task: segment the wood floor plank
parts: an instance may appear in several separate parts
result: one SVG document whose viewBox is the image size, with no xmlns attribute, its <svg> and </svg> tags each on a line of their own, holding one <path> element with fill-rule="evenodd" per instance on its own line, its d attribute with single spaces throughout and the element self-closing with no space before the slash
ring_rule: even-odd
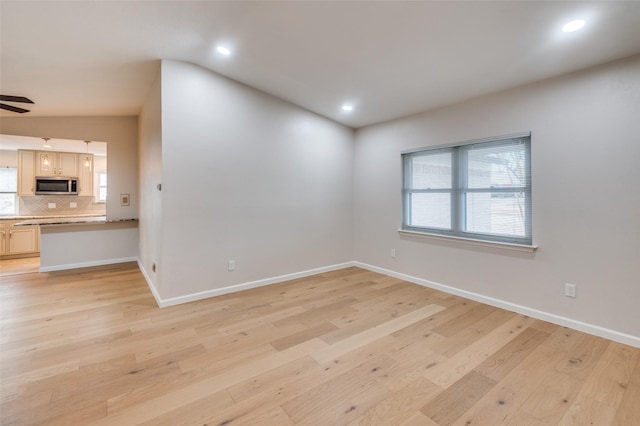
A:
<svg viewBox="0 0 640 426">
<path fill-rule="evenodd" d="M 296 333 L 291 333 L 286 336 L 271 341 L 271 345 L 277 350 L 279 351 L 303 342 L 312 338 L 320 337 L 333 331 L 338 330 L 336 326 L 329 322 L 321 322 L 320 324 L 305 329 Z"/>
<path fill-rule="evenodd" d="M 622 385 L 625 389 L 624 395 L 622 397 L 612 424 L 616 426 L 630 425 L 638 422 L 640 418 L 640 360 L 638 360 L 632 373 L 627 383 Z"/>
<path fill-rule="evenodd" d="M 438 385 L 445 388 L 450 386 L 493 354 L 524 331 L 533 320 L 524 316 L 516 315 L 506 322 L 499 325 L 487 335 L 468 346 L 432 369 L 428 370 L 426 377 Z"/>
<path fill-rule="evenodd" d="M 427 417 L 421 412 L 416 412 L 408 419 L 400 424 L 400 426 L 440 426 L 435 422 Z"/>
<path fill-rule="evenodd" d="M 292 362 L 282 366 L 252 377 L 244 381 L 231 386 L 227 390 L 235 402 L 243 401 L 262 393 L 277 393 L 280 387 L 292 379 L 302 378 L 318 368 L 319 364 L 311 357 L 302 357 Z"/>
<path fill-rule="evenodd" d="M 579 426 L 593 424 L 593 425 L 606 426 L 611 425 L 615 416 L 616 410 L 612 407 L 595 400 L 586 396 L 579 394 L 560 421 L 557 426 Z"/>
<path fill-rule="evenodd" d="M 354 267 L 185 304 L 159 309 L 135 262 L 69 271 L 5 276 L 0 281 L 0 327 L 0 424 L 5 425 L 120 425 L 124 424 L 293 425 L 369 425 L 440 426 L 517 425 L 546 426 L 586 424 L 628 426 L 640 419 L 640 350 L 567 328 Z"/>
<path fill-rule="evenodd" d="M 336 343 L 313 354 L 314 358 L 320 363 L 325 362 L 333 358 L 385 336 L 432 315 L 444 309 L 443 307 L 432 304 L 374 327 L 349 338 Z"/>
<path fill-rule="evenodd" d="M 265 356 L 260 361 L 230 369 L 219 375 L 209 377 L 179 389 L 174 390 L 153 399 L 145 401 L 134 407 L 113 414 L 110 408 L 109 418 L 95 424 L 104 424 L 117 425 L 126 422 L 140 422 L 147 421 L 160 414 L 171 411 L 209 394 L 219 391 L 261 373 L 285 364 L 326 346 L 321 340 L 313 339 L 280 352 Z"/>
<path fill-rule="evenodd" d="M 582 335 L 572 346 L 565 351 L 566 357 L 555 367 L 558 371 L 566 373 L 571 375 L 578 380 L 584 380 L 596 365 L 609 344 L 609 341 L 601 338 L 596 338 L 592 336 Z"/>
<path fill-rule="evenodd" d="M 282 366 L 254 376 L 227 389 L 233 396 L 236 404 L 218 413 L 208 419 L 208 424 L 219 424 L 235 420 L 241 424 L 251 424 L 245 422 L 245 418 L 257 410 L 264 411 L 273 406 L 279 406 L 309 391 L 312 387 L 321 385 L 336 377 L 353 369 L 356 358 L 351 359 L 345 358 L 343 362 L 336 363 L 332 362 L 320 365 L 308 355 L 297 360 Z M 359 356 L 357 360 L 361 362 Z"/>
<path fill-rule="evenodd" d="M 202 424 L 207 424 L 207 420 L 211 417 L 211 413 L 215 413 L 233 405 L 234 401 L 226 391 L 223 390 L 204 397 L 170 412 L 156 417 L 139 425 L 144 426 L 172 426 L 182 424 Z"/>
<path fill-rule="evenodd" d="M 549 334 L 529 327 L 475 368 L 476 371 L 496 381 L 500 381 L 514 368 L 522 362 L 530 353 L 534 349 L 550 336 Z"/>
<path fill-rule="evenodd" d="M 434 350 L 448 357 L 453 356 L 461 350 L 469 346 L 494 330 L 497 325 L 501 324 L 515 316 L 516 314 L 502 310 L 494 310 L 476 321 L 462 330 L 456 333 L 434 346 Z"/>
<path fill-rule="evenodd" d="M 488 392 L 467 412 L 453 424 L 457 426 L 478 425 L 494 425 L 511 424 L 515 418 L 526 417 L 535 419 L 535 423 L 540 421 L 519 409 L 538 387 L 547 372 L 552 371 L 554 363 L 563 358 L 564 354 L 547 345 L 540 344 L 519 364 L 514 368 Z"/>
<path fill-rule="evenodd" d="M 451 425 L 476 403 L 480 399 L 491 389 L 496 385 L 495 381 L 472 370 L 447 389 L 440 393 L 431 401 L 421 408 L 422 412 L 441 426 L 447 426 Z"/>
<path fill-rule="evenodd" d="M 310 424 L 347 424 L 349 420 L 361 415 L 368 407 L 363 405 L 367 399 L 359 398 L 361 394 L 370 392 L 375 395 L 374 399 L 383 400 L 391 393 L 378 383 L 377 378 L 385 374 L 388 369 L 393 365 L 394 361 L 386 356 L 378 356 L 358 366 L 352 370 L 314 388 L 282 405 L 282 407 L 292 420 L 297 423 L 303 421 Z"/>
<path fill-rule="evenodd" d="M 582 383 L 574 380 L 569 374 L 559 372 L 554 369 L 543 376 L 542 381 L 531 393 L 521 406 L 521 410 L 548 424 L 556 424 L 561 420 L 569 408 L 574 403 Z"/>
<path fill-rule="evenodd" d="M 412 414 L 422 407 L 425 403 L 441 392 L 442 389 L 422 377 L 410 382 L 404 387 L 393 394 L 384 400 L 365 411 L 362 415 L 348 424 L 351 426 L 361 426 L 383 424 L 392 424 L 397 425 L 409 420 Z"/>
<path fill-rule="evenodd" d="M 626 345 L 614 342 L 609 342 L 607 349 L 603 354 L 587 379 L 581 391 L 586 396 L 592 399 L 603 403 L 613 408 L 617 408 L 626 392 L 635 367 L 640 361 L 640 351 Z"/>
<path fill-rule="evenodd" d="M 498 309 L 488 305 L 477 304 L 469 310 L 451 319 L 443 324 L 436 327 L 432 328 L 433 331 L 443 336 L 450 337 L 475 325 L 481 319 L 494 312 L 498 311 Z"/>
<path fill-rule="evenodd" d="M 411 326 L 405 328 L 394 333 L 395 336 L 404 333 L 411 335 L 418 331 L 428 330 L 435 333 L 434 328 L 451 320 L 454 318 L 461 316 L 479 303 L 463 299 L 459 299 L 457 302 L 436 314 L 418 322 Z"/>
<path fill-rule="evenodd" d="M 497 424 L 508 426 L 552 426 L 544 422 L 525 412 L 519 411 L 512 414 L 514 415 L 507 417 L 504 422 Z"/>
</svg>

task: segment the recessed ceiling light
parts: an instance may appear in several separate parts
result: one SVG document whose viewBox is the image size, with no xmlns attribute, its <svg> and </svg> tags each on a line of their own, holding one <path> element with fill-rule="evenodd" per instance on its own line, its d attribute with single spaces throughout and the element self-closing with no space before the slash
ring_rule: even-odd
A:
<svg viewBox="0 0 640 426">
<path fill-rule="evenodd" d="M 230 55 L 231 52 L 230 49 L 227 48 L 223 46 L 218 46 L 216 49 L 218 53 L 225 55 Z"/>
<path fill-rule="evenodd" d="M 569 22 L 563 26 L 563 31 L 566 32 L 572 32 L 576 31 L 580 29 L 585 25 L 585 21 L 583 20 L 574 20 Z"/>
<path fill-rule="evenodd" d="M 341 107 L 343 111 L 352 111 L 353 109 L 354 108 L 350 105 L 349 105 L 346 104 Z"/>
</svg>

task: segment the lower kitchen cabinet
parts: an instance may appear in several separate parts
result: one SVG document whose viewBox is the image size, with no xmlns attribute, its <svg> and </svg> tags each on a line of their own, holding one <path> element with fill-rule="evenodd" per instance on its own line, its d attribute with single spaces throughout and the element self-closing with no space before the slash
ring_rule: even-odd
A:
<svg viewBox="0 0 640 426">
<path fill-rule="evenodd" d="M 6 255 L 8 251 L 8 233 L 9 221 L 0 221 L 0 256 Z"/>
<path fill-rule="evenodd" d="M 39 251 L 39 225 L 19 226 L 13 226 L 22 220 L 2 220 L 0 223 L 1 240 L 0 245 L 0 256 L 36 255 Z"/>
</svg>

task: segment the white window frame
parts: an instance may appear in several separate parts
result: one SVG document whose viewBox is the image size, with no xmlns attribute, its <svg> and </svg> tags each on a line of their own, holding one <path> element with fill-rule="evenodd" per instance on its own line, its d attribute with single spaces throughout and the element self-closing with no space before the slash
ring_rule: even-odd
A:
<svg viewBox="0 0 640 426">
<path fill-rule="evenodd" d="M 431 235 L 442 237 L 449 237 L 474 242 L 483 242 L 532 247 L 532 211 L 531 158 L 531 133 L 518 134 L 474 140 L 455 144 L 408 151 L 402 153 L 403 181 L 402 193 L 403 215 L 401 232 L 412 234 Z M 465 230 L 466 214 L 466 194 L 488 192 L 495 193 L 521 191 L 525 198 L 525 224 L 524 237 L 487 233 L 469 232 Z M 521 187 L 497 188 L 468 188 L 467 181 L 467 153 L 474 148 L 505 145 L 512 145 L 518 143 L 525 144 L 525 162 L 526 184 Z M 413 156 L 450 151 L 452 155 L 452 184 L 450 189 L 416 189 L 411 187 L 412 174 L 411 163 Z M 447 229 L 413 226 L 410 219 L 411 209 L 411 196 L 415 193 L 451 193 L 451 228 Z"/>
<path fill-rule="evenodd" d="M 4 214 L 16 214 L 18 210 L 17 186 L 18 172 L 18 171 L 17 167 L 10 167 L 6 166 L 8 167 L 1 167 L 4 169 L 13 169 L 15 174 L 14 180 L 16 183 L 15 191 L 7 191 L 4 187 L 0 188 L 0 194 L 9 194 L 13 200 L 13 211 L 9 212 L 5 212 Z"/>
</svg>

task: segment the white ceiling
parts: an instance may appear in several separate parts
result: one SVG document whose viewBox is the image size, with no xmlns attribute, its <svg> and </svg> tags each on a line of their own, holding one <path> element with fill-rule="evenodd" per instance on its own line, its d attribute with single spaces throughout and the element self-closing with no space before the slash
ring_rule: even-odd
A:
<svg viewBox="0 0 640 426">
<path fill-rule="evenodd" d="M 355 128 L 430 109 L 640 53 L 640 1 L 563 2 L 556 1 L 290 2 L 138 1 L 0 1 L 0 87 L 2 94 L 25 96 L 35 100 L 30 116 L 138 114 L 145 96 L 158 69 L 159 59 L 183 60 L 197 64 Z M 561 33 L 562 24 L 577 17 L 588 21 L 584 29 L 575 33 Z M 222 57 L 213 50 L 217 43 L 224 43 L 234 51 L 230 57 Z M 355 106 L 352 113 L 342 112 L 339 106 L 347 101 Z M 17 114 L 1 111 L 3 117 Z"/>
</svg>

